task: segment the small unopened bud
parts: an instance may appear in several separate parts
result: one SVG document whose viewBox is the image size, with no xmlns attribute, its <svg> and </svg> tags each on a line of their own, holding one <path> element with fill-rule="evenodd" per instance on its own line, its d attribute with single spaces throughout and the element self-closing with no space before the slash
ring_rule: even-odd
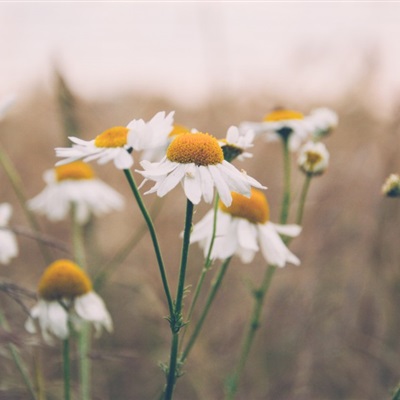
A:
<svg viewBox="0 0 400 400">
<path fill-rule="evenodd" d="M 400 197 L 400 176 L 397 174 L 391 174 L 386 180 L 382 187 L 382 192 L 385 196 L 392 197 Z"/>
<path fill-rule="evenodd" d="M 329 159 L 329 154 L 324 144 L 320 142 L 316 143 L 309 140 L 300 150 L 298 160 L 298 165 L 301 170 L 306 174 L 310 176 L 314 176 L 323 174 L 328 167 Z"/>
</svg>

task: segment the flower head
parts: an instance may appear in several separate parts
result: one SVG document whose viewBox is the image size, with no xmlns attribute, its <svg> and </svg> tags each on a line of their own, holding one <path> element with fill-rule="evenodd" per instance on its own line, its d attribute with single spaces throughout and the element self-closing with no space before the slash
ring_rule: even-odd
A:
<svg viewBox="0 0 400 400">
<path fill-rule="evenodd" d="M 269 264 L 282 267 L 288 262 L 296 265 L 300 264 L 299 259 L 286 247 L 279 234 L 294 237 L 300 233 L 301 229 L 298 225 L 278 225 L 269 221 L 269 206 L 264 193 L 252 188 L 250 199 L 238 193 L 232 193 L 233 201 L 229 207 L 221 203 L 217 212 L 217 221 L 215 238 L 211 254 L 211 258 L 225 259 L 237 254 L 243 263 L 250 263 L 260 248 L 264 258 Z M 192 243 L 197 242 L 203 249 L 206 256 L 212 239 L 214 211 L 210 210 L 203 219 L 194 226 L 190 239 Z"/>
<path fill-rule="evenodd" d="M 383 186 L 382 187 L 382 193 L 387 196 L 390 197 L 400 197 L 400 176 L 397 174 L 390 174 L 390 175 L 386 180 Z"/>
<path fill-rule="evenodd" d="M 265 116 L 262 122 L 243 122 L 239 127 L 240 131 L 245 131 L 249 129 L 253 130 L 256 135 L 263 135 L 269 141 L 275 141 L 279 139 L 288 140 L 290 151 L 296 151 L 304 140 L 307 138 L 308 132 L 308 125 L 304 115 L 297 111 L 286 109 L 276 109 Z"/>
<path fill-rule="evenodd" d="M 112 321 L 103 301 L 92 289 L 92 284 L 86 273 L 76 264 L 69 260 L 61 259 L 52 263 L 45 271 L 40 280 L 38 287 L 39 301 L 31 310 L 30 316 L 26 322 L 26 328 L 29 332 L 36 333 L 36 328 L 34 322 L 37 319 L 43 336 L 46 341 L 51 341 L 51 334 L 60 339 L 66 339 L 70 334 L 70 328 L 78 330 L 83 322 L 86 321 L 93 324 L 97 332 L 100 332 L 103 327 L 110 332 L 112 331 Z"/>
<path fill-rule="evenodd" d="M 310 131 L 312 137 L 316 140 L 318 140 L 332 132 L 332 130 L 336 128 L 338 124 L 338 115 L 331 109 L 324 107 L 313 109 L 307 117 L 308 130 Z"/>
<path fill-rule="evenodd" d="M 254 133 L 252 130 L 248 130 L 245 132 L 240 132 L 236 126 L 231 126 L 227 132 L 226 138 L 219 141 L 223 151 L 224 155 L 224 159 L 230 162 L 237 158 L 240 160 L 253 157 L 251 153 L 244 151 L 248 148 L 253 147 Z"/>
<path fill-rule="evenodd" d="M 47 184 L 43 191 L 26 203 L 30 209 L 46 216 L 52 221 L 59 221 L 68 217 L 72 207 L 75 207 L 77 222 L 84 225 L 89 219 L 91 214 L 99 216 L 114 210 L 118 210 L 122 209 L 124 202 L 122 196 L 108 185 L 96 178 L 93 169 L 87 164 L 81 161 L 77 161 L 64 165 L 58 166 L 50 170 L 45 171 L 44 175 L 44 179 Z"/>
<path fill-rule="evenodd" d="M 250 196 L 250 186 L 264 188 L 260 183 L 246 174 L 237 170 L 234 166 L 225 160 L 223 152 L 217 140 L 207 133 L 195 132 L 197 133 L 186 133 L 176 136 L 169 146 L 166 155 L 159 163 L 140 162 L 145 171 L 137 171 L 145 177 L 145 181 L 152 180 L 157 183 L 146 193 L 156 192 L 161 197 L 170 191 L 180 182 L 188 199 L 194 204 L 198 204 L 202 197 L 208 203 L 212 201 L 214 185 L 224 205 L 230 205 L 232 201 L 231 191 L 237 192 Z"/>
<path fill-rule="evenodd" d="M 118 169 L 127 169 L 131 167 L 134 161 L 131 154 L 132 150 L 140 151 L 146 149 L 157 147 L 165 142 L 172 128 L 173 112 L 165 116 L 165 112 L 159 112 L 147 123 L 141 119 L 137 120 L 132 120 L 127 127 L 120 126 L 116 126 L 106 130 L 99 135 L 93 140 L 87 141 L 74 137 L 68 137 L 74 144 L 69 148 L 56 148 L 56 156 L 66 158 L 55 165 L 61 165 L 82 159 L 85 163 L 97 159 L 99 164 L 104 164 L 112 160 Z"/>
<path fill-rule="evenodd" d="M 302 146 L 299 152 L 298 163 L 299 168 L 306 174 L 312 176 L 320 175 L 324 173 L 328 166 L 329 160 L 329 154 L 324 144 L 320 142 L 309 141 L 309 142 Z"/>
<path fill-rule="evenodd" d="M 0 263 L 4 264 L 8 264 L 12 259 L 18 255 L 18 249 L 16 237 L 14 233 L 7 228 L 9 220 L 11 216 L 12 212 L 12 206 L 8 203 L 2 203 L 0 206 Z"/>
</svg>

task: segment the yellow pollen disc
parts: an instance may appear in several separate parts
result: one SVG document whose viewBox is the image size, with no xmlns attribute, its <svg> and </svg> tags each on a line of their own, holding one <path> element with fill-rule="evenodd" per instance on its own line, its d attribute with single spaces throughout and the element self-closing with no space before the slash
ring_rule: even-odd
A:
<svg viewBox="0 0 400 400">
<path fill-rule="evenodd" d="M 309 151 L 305 154 L 307 154 L 307 161 L 309 164 L 313 166 L 322 160 L 322 158 L 321 154 L 316 152 Z"/>
<path fill-rule="evenodd" d="M 69 260 L 63 259 L 54 262 L 46 269 L 40 280 L 38 288 L 39 296 L 45 300 L 50 301 L 59 300 L 63 298 L 73 299 L 74 298 L 86 294 L 92 290 L 92 284 L 89 278 L 83 270 L 76 264 Z"/>
<path fill-rule="evenodd" d="M 116 126 L 109 129 L 103 132 L 95 138 L 95 143 L 94 141 L 96 147 L 102 147 L 111 148 L 122 147 L 127 144 L 127 140 L 128 128 L 120 126 Z"/>
<path fill-rule="evenodd" d="M 201 166 L 213 165 L 221 163 L 224 159 L 223 152 L 216 139 L 207 133 L 184 133 L 175 137 L 167 149 L 167 158 L 171 161 L 184 164 L 191 163 Z"/>
<path fill-rule="evenodd" d="M 93 179 L 95 175 L 93 169 L 87 163 L 80 161 L 76 161 L 71 163 L 55 167 L 56 181 L 70 180 Z"/>
<path fill-rule="evenodd" d="M 266 115 L 263 120 L 265 122 L 277 122 L 287 120 L 300 120 L 304 119 L 304 115 L 301 113 L 297 111 L 282 109 L 277 109 Z"/>
<path fill-rule="evenodd" d="M 171 138 L 184 133 L 188 133 L 190 132 L 188 128 L 182 125 L 176 124 L 174 124 L 173 127 L 172 131 L 169 133 L 169 137 L 171 137 Z"/>
<path fill-rule="evenodd" d="M 232 192 L 232 202 L 231 206 L 227 207 L 221 202 L 219 204 L 221 211 L 228 213 L 235 217 L 244 218 L 255 224 L 259 223 L 262 224 L 269 220 L 269 206 L 268 202 L 264 193 L 258 190 L 253 188 L 251 191 L 251 197 L 249 198 L 245 197 L 245 196 L 235 192 Z"/>
</svg>

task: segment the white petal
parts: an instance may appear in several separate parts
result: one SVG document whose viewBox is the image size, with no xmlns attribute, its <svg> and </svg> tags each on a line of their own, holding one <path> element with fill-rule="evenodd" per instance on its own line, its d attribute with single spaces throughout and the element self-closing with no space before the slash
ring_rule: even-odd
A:
<svg viewBox="0 0 400 400">
<path fill-rule="evenodd" d="M 200 173 L 198 171 L 197 167 L 193 164 L 189 164 L 186 169 L 186 171 L 183 179 L 183 183 L 184 191 L 187 197 L 192 203 L 197 205 L 200 201 L 202 196 L 201 183 Z"/>
<path fill-rule="evenodd" d="M 295 237 L 299 235 L 301 233 L 302 227 L 298 225 L 292 224 L 283 225 L 277 224 L 271 222 L 269 223 L 273 225 L 275 230 L 279 233 L 286 236 Z"/>
<path fill-rule="evenodd" d="M 198 169 L 200 175 L 201 183 L 201 189 L 203 196 L 204 199 L 206 203 L 211 203 L 213 198 L 214 192 L 214 183 L 210 173 L 207 167 L 203 166 L 199 166 Z"/>
<path fill-rule="evenodd" d="M 175 188 L 177 184 L 181 181 L 185 174 L 185 165 L 182 164 L 175 168 L 172 172 L 168 174 L 165 178 L 159 185 L 157 191 L 158 196 L 163 197 L 163 196 L 174 188 Z"/>
<path fill-rule="evenodd" d="M 228 208 L 231 205 L 232 201 L 232 197 L 230 189 L 227 183 L 223 179 L 219 170 L 216 165 L 210 165 L 207 167 L 212 177 L 217 190 L 221 200 Z"/>
</svg>

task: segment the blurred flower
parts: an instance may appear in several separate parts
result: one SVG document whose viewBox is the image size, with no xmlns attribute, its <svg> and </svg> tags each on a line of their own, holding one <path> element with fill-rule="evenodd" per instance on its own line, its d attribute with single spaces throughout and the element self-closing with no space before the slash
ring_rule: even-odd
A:
<svg viewBox="0 0 400 400">
<path fill-rule="evenodd" d="M 5 264 L 9 264 L 10 260 L 18 255 L 18 249 L 16 237 L 14 233 L 7 228 L 9 220 L 11 216 L 12 212 L 12 206 L 8 203 L 2 203 L 0 206 L 0 263 Z"/>
<path fill-rule="evenodd" d="M 320 142 L 309 141 L 304 145 L 300 148 L 298 160 L 298 165 L 301 170 L 306 174 L 311 176 L 315 176 L 324 173 L 328 166 L 329 160 L 329 154 L 324 144 Z"/>
<path fill-rule="evenodd" d="M 300 261 L 286 246 L 279 235 L 280 234 L 292 237 L 298 236 L 302 228 L 297 225 L 278 225 L 269 221 L 269 206 L 265 196 L 260 190 L 252 189 L 250 199 L 238 193 L 232 193 L 233 201 L 230 208 L 221 203 L 218 210 L 215 240 L 212 249 L 211 258 L 225 259 L 235 254 L 239 256 L 242 262 L 250 263 L 260 248 L 264 258 L 269 264 L 282 267 L 288 262 L 299 266 Z M 191 243 L 198 242 L 206 257 L 212 238 L 214 211 L 210 210 L 201 221 L 194 225 L 190 239 Z"/>
<path fill-rule="evenodd" d="M 13 94 L 10 95 L 2 99 L 0 103 L 0 121 L 3 119 L 16 100 L 16 96 Z"/>
<path fill-rule="evenodd" d="M 211 203 L 213 196 L 214 185 L 223 203 L 229 206 L 232 201 L 231 190 L 249 196 L 251 186 L 264 188 L 259 182 L 240 171 L 224 159 L 223 152 L 217 140 L 208 133 L 197 133 L 187 133 L 176 136 L 169 146 L 166 155 L 159 163 L 140 162 L 145 171 L 137 171 L 145 177 L 144 183 L 148 180 L 156 181 L 155 185 L 145 194 L 157 192 L 158 196 L 162 197 L 174 188 L 181 181 L 186 197 L 194 204 L 198 204 L 203 196 L 206 202 Z"/>
<path fill-rule="evenodd" d="M 336 113 L 332 110 L 326 107 L 323 107 L 312 110 L 310 114 L 306 117 L 309 131 L 314 139 L 318 140 L 327 135 L 338 125 L 338 117 Z"/>
<path fill-rule="evenodd" d="M 281 139 L 289 141 L 289 149 L 292 151 L 296 151 L 302 143 L 306 140 L 309 132 L 307 121 L 302 113 L 293 110 L 281 109 L 277 109 L 266 115 L 262 122 L 244 122 L 240 124 L 239 129 L 242 132 L 252 129 L 256 135 L 264 135 L 268 141 L 275 141 Z"/>
<path fill-rule="evenodd" d="M 74 144 L 69 148 L 56 148 L 56 156 L 65 158 L 65 160 L 59 161 L 56 165 L 61 165 L 81 159 L 85 162 L 97 160 L 99 164 L 104 164 L 112 160 L 118 169 L 129 169 L 133 164 L 133 158 L 131 154 L 132 150 L 139 151 L 158 147 L 165 143 L 172 128 L 173 117 L 174 111 L 165 116 L 165 112 L 159 112 L 147 123 L 141 119 L 137 120 L 132 120 L 127 127 L 117 126 L 109 129 L 100 134 L 93 140 L 87 141 L 74 137 L 68 137 Z"/>
<path fill-rule="evenodd" d="M 123 208 L 124 201 L 122 196 L 108 185 L 96 178 L 93 169 L 87 164 L 81 161 L 76 161 L 66 165 L 62 165 L 46 171 L 43 176 L 47 185 L 42 192 L 35 197 L 28 201 L 27 205 L 32 210 L 47 217 L 50 221 L 59 221 L 68 217 L 73 205 L 76 209 L 76 214 L 77 222 L 81 224 L 88 222 L 91 214 L 99 216 L 114 210 L 119 210 Z"/>
<path fill-rule="evenodd" d="M 400 197 L 400 176 L 397 174 L 391 174 L 386 180 L 383 186 L 382 187 L 382 193 L 387 196 L 390 197 Z"/>
<path fill-rule="evenodd" d="M 248 148 L 253 147 L 254 133 L 251 129 L 241 133 L 236 126 L 231 126 L 227 132 L 226 139 L 219 140 L 220 145 L 222 148 L 224 155 L 224 159 L 229 162 L 233 161 L 236 157 L 237 158 L 242 161 L 246 158 L 250 158 L 254 155 L 244 150 Z"/>
<path fill-rule="evenodd" d="M 51 334 L 60 339 L 67 339 L 73 329 L 79 330 L 82 323 L 86 321 L 93 324 L 98 334 L 104 326 L 107 331 L 111 332 L 113 328 L 111 318 L 105 306 L 103 301 L 97 294 L 92 291 L 92 284 L 86 273 L 76 264 L 69 260 L 62 259 L 54 262 L 46 269 L 40 280 L 38 288 L 39 299 L 36 305 L 31 309 L 30 316 L 26 322 L 25 326 L 28 331 L 32 333 L 36 333 L 36 327 L 34 321 L 38 320 L 41 331 L 43 336 L 46 341 L 51 342 Z"/>
</svg>

